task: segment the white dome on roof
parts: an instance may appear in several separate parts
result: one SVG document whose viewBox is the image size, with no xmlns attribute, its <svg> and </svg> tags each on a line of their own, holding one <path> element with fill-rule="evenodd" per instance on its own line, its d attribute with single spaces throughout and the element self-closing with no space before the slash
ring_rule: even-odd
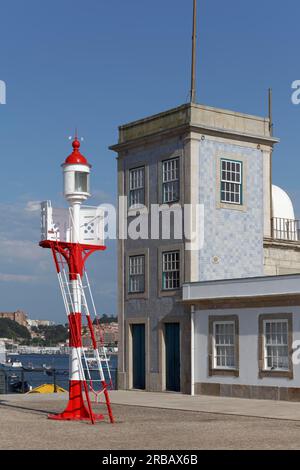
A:
<svg viewBox="0 0 300 470">
<path fill-rule="evenodd" d="M 273 217 L 276 218 L 295 220 L 295 215 L 293 205 L 291 200 L 288 194 L 282 189 L 276 185 L 272 185 L 272 195 L 273 213 Z"/>
</svg>

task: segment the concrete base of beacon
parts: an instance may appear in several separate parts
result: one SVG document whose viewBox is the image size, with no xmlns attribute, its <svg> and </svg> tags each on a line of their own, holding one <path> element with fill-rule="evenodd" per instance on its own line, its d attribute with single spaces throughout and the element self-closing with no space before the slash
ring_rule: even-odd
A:
<svg viewBox="0 0 300 470">
<path fill-rule="evenodd" d="M 69 381 L 69 401 L 67 406 L 65 410 L 61 413 L 48 415 L 48 419 L 55 420 L 64 420 L 68 421 L 75 420 L 79 421 L 82 420 L 91 420 L 91 415 L 84 401 L 82 391 L 82 381 Z M 92 416 L 94 421 L 104 420 L 104 416 L 101 414 L 96 414 L 94 412 Z"/>
</svg>

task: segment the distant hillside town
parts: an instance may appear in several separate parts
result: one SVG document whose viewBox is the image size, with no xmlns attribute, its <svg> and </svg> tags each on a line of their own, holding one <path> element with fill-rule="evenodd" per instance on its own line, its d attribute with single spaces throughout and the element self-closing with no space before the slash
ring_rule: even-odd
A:
<svg viewBox="0 0 300 470">
<path fill-rule="evenodd" d="M 18 310 L 14 312 L 0 312 L 0 319 L 2 318 L 6 318 L 14 321 L 25 327 L 38 326 L 50 326 L 55 324 L 54 322 L 47 320 L 33 320 L 29 319 L 27 314 L 20 310 Z"/>
</svg>

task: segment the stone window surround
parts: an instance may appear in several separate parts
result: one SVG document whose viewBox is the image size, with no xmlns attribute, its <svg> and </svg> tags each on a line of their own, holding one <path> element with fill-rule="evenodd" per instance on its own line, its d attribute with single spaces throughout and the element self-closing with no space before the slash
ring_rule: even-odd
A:
<svg viewBox="0 0 300 470">
<path fill-rule="evenodd" d="M 184 153 L 183 149 L 178 149 L 169 154 L 165 154 L 160 156 L 157 166 L 157 194 L 158 204 L 161 205 L 171 206 L 174 204 L 184 205 Z M 166 203 L 163 202 L 163 194 L 162 190 L 163 186 L 163 162 L 167 160 L 171 160 L 178 157 L 179 161 L 179 200 L 174 202 Z"/>
<path fill-rule="evenodd" d="M 217 376 L 215 375 L 224 376 L 230 376 L 239 377 L 239 315 L 209 315 L 208 320 L 209 324 L 208 347 L 208 370 L 209 376 Z M 235 352 L 236 368 L 232 369 L 224 368 L 226 369 L 218 368 L 214 368 L 213 353 L 214 355 L 213 346 L 214 322 L 234 322 L 235 330 Z"/>
<path fill-rule="evenodd" d="M 126 274 L 125 281 L 125 292 L 126 300 L 137 299 L 149 299 L 149 248 L 144 249 L 128 250 L 125 255 L 125 270 Z M 145 262 L 145 274 L 144 272 L 145 280 L 145 288 L 144 292 L 136 292 L 138 293 L 133 292 L 133 293 L 129 292 L 129 258 L 133 256 L 144 256 Z"/>
<path fill-rule="evenodd" d="M 142 211 L 144 207 L 149 208 L 149 166 L 143 161 L 139 162 L 136 162 L 131 166 L 125 170 L 125 194 L 127 197 L 128 217 L 137 217 L 138 213 Z M 137 208 L 132 209 L 129 207 L 130 177 L 130 171 L 136 169 L 144 167 L 144 206 L 141 206 L 141 209 Z"/>
<path fill-rule="evenodd" d="M 247 170 L 248 172 L 247 163 L 247 158 L 244 156 L 246 155 L 230 153 L 231 152 L 219 152 L 215 155 L 216 171 L 216 205 L 217 209 L 221 209 L 236 210 L 246 212 L 247 210 Z M 242 204 L 227 203 L 221 202 L 221 160 L 223 159 L 233 161 L 237 161 L 242 163 Z"/>
<path fill-rule="evenodd" d="M 221 157 L 220 173 L 221 171 L 221 203 L 235 204 L 242 205 L 243 203 L 243 162 L 236 160 L 229 160 Z M 226 200 L 222 199 L 222 195 L 224 192 L 224 198 L 227 199 L 226 193 L 228 193 L 235 198 L 238 196 L 238 200 L 231 201 L 231 196 L 230 200 Z M 225 188 L 227 184 L 237 185 L 238 191 Z M 233 165 L 237 166 L 233 171 Z M 237 175 L 239 177 L 239 181 L 236 180 Z M 225 178 L 223 178 L 223 171 L 225 174 Z M 223 182 L 224 184 L 224 188 L 222 188 Z M 229 177 L 227 176 L 229 172 Z M 235 178 L 233 179 L 233 174 Z"/>
<path fill-rule="evenodd" d="M 158 283 L 158 297 L 163 297 L 180 296 L 182 288 L 181 287 L 183 283 L 184 279 L 184 248 L 183 244 L 178 244 L 174 243 L 174 244 L 165 245 L 161 245 L 158 249 L 158 260 L 157 267 L 158 271 L 157 275 Z M 162 264 L 163 256 L 162 256 L 164 252 L 171 252 L 174 251 L 179 251 L 180 273 L 180 286 L 178 289 L 170 290 L 164 290 L 162 287 Z"/>
<path fill-rule="evenodd" d="M 128 190 L 129 196 L 129 201 L 130 207 L 135 204 L 131 202 L 131 193 L 135 191 L 141 191 L 143 195 L 142 199 L 144 199 L 142 201 L 134 203 L 137 205 L 144 205 L 145 193 L 145 167 L 143 166 L 141 167 L 133 168 L 129 170 L 129 186 Z"/>
<path fill-rule="evenodd" d="M 269 314 L 263 314 L 259 315 L 259 321 L 258 344 L 258 356 L 259 378 L 261 379 L 265 377 L 273 377 L 293 379 L 294 376 L 293 371 L 292 355 L 293 351 L 292 349 L 293 337 L 293 313 L 271 313 Z M 288 320 L 288 339 L 289 361 L 289 370 L 285 371 L 275 370 L 276 371 L 268 370 L 264 369 L 264 354 L 264 320 Z"/>
<path fill-rule="evenodd" d="M 163 204 L 172 204 L 178 202 L 180 199 L 180 157 L 176 157 L 162 161 L 162 190 Z M 174 187 L 172 187 L 172 198 L 170 198 L 170 194 L 168 194 L 171 185 L 178 185 L 178 194 L 174 191 Z M 166 198 L 165 186 L 168 186 L 168 190 L 167 193 L 168 197 Z M 167 179 L 165 179 L 165 174 L 169 175 Z M 172 178 L 172 172 L 176 174 Z M 165 200 L 169 198 L 171 200 Z"/>
</svg>

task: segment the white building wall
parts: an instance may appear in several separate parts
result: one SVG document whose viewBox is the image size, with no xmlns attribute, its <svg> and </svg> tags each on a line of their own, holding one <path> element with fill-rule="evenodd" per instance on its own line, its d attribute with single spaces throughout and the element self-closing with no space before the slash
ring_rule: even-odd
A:
<svg viewBox="0 0 300 470">
<path fill-rule="evenodd" d="M 300 387 L 300 365 L 294 365 L 294 379 L 282 378 L 259 378 L 258 350 L 259 315 L 263 314 L 284 313 L 282 314 L 293 313 L 293 341 L 300 340 L 300 307 L 272 307 L 270 308 L 252 308 L 217 310 L 203 310 L 195 312 L 195 353 L 194 357 L 195 371 L 195 383 L 211 383 L 230 384 L 289 387 Z M 208 352 L 209 330 L 209 316 L 216 316 L 237 315 L 239 318 L 239 331 L 240 335 L 239 344 L 239 377 L 223 376 L 219 375 L 209 376 L 208 369 Z"/>
</svg>

